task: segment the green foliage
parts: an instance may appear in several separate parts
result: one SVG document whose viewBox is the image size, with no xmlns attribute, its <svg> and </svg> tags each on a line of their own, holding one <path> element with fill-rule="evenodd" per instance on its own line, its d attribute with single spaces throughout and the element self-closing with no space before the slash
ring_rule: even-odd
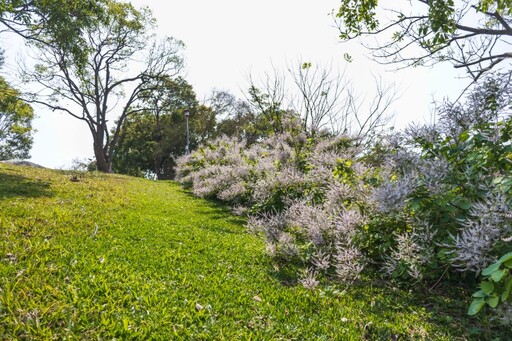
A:
<svg viewBox="0 0 512 341">
<path fill-rule="evenodd" d="M 491 9 L 496 9 L 496 11 L 501 12 L 505 14 L 511 14 L 512 2 L 512 1 L 508 0 L 481 0 L 478 5 L 478 10 L 483 12 L 487 12 Z"/>
<path fill-rule="evenodd" d="M 474 322 L 461 317 L 462 305 L 443 295 L 422 295 L 366 283 L 350 288 L 323 286 L 314 291 L 288 285 L 265 256 L 263 242 L 256 237 L 246 233 L 243 221 L 232 217 L 226 209 L 203 200 L 195 199 L 171 182 L 159 182 L 100 173 L 85 173 L 76 181 L 70 181 L 77 173 L 37 169 L 0 164 L 0 335 L 2 339 L 309 339 L 340 339 L 349 340 L 393 338 L 451 340 L 455 337 L 467 339 Z"/>
<path fill-rule="evenodd" d="M 468 310 L 468 315 L 476 315 L 486 304 L 492 308 L 496 308 L 501 303 L 508 301 L 512 301 L 510 296 L 512 289 L 512 276 L 511 272 L 512 266 L 512 252 L 509 252 L 501 257 L 498 261 L 490 265 L 482 271 L 483 278 L 480 284 L 480 289 L 472 295 L 473 300 Z"/>
<path fill-rule="evenodd" d="M 193 88 L 183 79 L 179 77 L 175 79 L 167 79 L 159 84 L 153 90 L 142 93 L 143 102 L 141 106 L 145 109 L 129 116 L 120 131 L 120 140 L 114 151 L 113 164 L 113 170 L 118 173 L 136 176 L 142 176 L 153 173 L 158 179 L 173 179 L 174 173 L 175 159 L 185 153 L 186 139 L 185 109 L 189 111 L 189 115 L 191 137 L 190 141 L 193 149 L 201 141 L 209 136 L 215 128 L 215 118 L 213 113 L 205 107 L 198 105 Z"/>
<path fill-rule="evenodd" d="M 363 229 L 359 230 L 354 240 L 355 244 L 359 246 L 364 250 L 367 257 L 382 264 L 395 246 L 396 248 L 396 235 L 407 231 L 407 224 L 402 217 L 390 215 L 380 216 L 382 215 L 376 215 L 374 216 L 370 216 L 368 223 L 363 226 Z M 406 281 L 410 279 L 401 270 L 392 274 L 392 277 L 401 281 Z"/>
<path fill-rule="evenodd" d="M 358 35 L 362 30 L 367 30 L 372 31 L 376 29 L 379 23 L 375 16 L 375 11 L 378 4 L 378 0 L 342 0 L 337 16 L 338 18 L 342 19 L 346 29 L 340 36 L 343 39 L 348 39 L 354 35 Z"/>
<path fill-rule="evenodd" d="M 392 16 L 381 25 L 377 18 L 386 17 L 377 14 L 380 9 L 377 0 L 341 0 L 336 16 L 339 20 L 340 39 L 347 40 L 362 36 L 383 35 L 387 41 L 365 45 L 372 51 L 374 57 L 387 64 L 403 63 L 407 66 L 431 65 L 438 62 L 450 61 L 456 68 L 465 68 L 471 78 L 476 81 L 486 72 L 496 67 L 503 59 L 509 57 L 501 51 L 501 46 L 507 44 L 507 40 L 510 35 L 509 26 L 512 4 L 509 0 L 466 0 L 456 2 L 452 0 L 411 1 L 407 4 L 397 3 L 390 7 L 380 6 Z"/>
<path fill-rule="evenodd" d="M 10 30 L 20 35 L 30 42 L 40 46 L 57 46 L 64 51 L 68 51 L 77 65 L 83 66 L 86 61 L 88 51 L 87 43 L 82 34 L 84 29 L 90 28 L 101 22 L 105 22 L 107 15 L 107 9 L 106 5 L 113 2 L 109 0 L 55 0 L 35 1 L 7 0 L 0 3 L 0 21 L 8 26 Z"/>
<path fill-rule="evenodd" d="M 379 27 L 379 23 L 376 17 L 376 11 L 378 4 L 378 0 L 342 0 L 336 17 L 341 19 L 344 26 L 344 30 L 341 34 L 341 39 L 348 39 L 354 36 L 360 35 L 363 31 L 376 31 Z M 455 11 L 453 0 L 435 0 L 428 3 L 428 24 L 424 24 L 420 27 L 418 32 L 420 36 L 425 36 L 431 31 L 435 33 L 431 46 L 445 42 L 449 34 L 453 33 L 456 28 L 453 18 Z M 485 3 L 490 3 L 496 1 L 481 1 L 479 5 L 481 9 Z"/>
<path fill-rule="evenodd" d="M 31 106 L 24 102 L 19 97 L 19 92 L 8 84 L 3 77 L 0 77 L 0 160 L 19 158 L 21 159 L 29 157 L 29 151 L 33 143 L 32 136 L 32 122 L 34 115 Z"/>
</svg>

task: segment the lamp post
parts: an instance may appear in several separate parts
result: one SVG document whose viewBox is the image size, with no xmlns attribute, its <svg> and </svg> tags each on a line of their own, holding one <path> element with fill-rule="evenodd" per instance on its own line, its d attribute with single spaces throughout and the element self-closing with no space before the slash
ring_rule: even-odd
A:
<svg viewBox="0 0 512 341">
<path fill-rule="evenodd" d="M 186 145 L 185 154 L 188 155 L 189 155 L 190 151 L 190 145 L 189 128 L 189 110 L 185 110 L 186 124 Z"/>
</svg>

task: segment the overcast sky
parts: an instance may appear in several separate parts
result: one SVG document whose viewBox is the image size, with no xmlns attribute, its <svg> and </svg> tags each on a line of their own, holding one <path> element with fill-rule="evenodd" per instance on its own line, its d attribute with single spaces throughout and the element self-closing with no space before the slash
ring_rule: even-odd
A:
<svg viewBox="0 0 512 341">
<path fill-rule="evenodd" d="M 184 76 L 193 86 L 200 100 L 206 98 L 212 89 L 227 90 L 241 97 L 248 86 L 247 76 L 260 77 L 276 68 L 282 70 L 301 61 L 307 61 L 317 65 L 345 69 L 347 77 L 359 93 L 371 92 L 374 87 L 374 75 L 380 76 L 385 84 L 396 83 L 402 95 L 393 108 L 397 118 L 392 122 L 398 129 L 413 121 L 419 122 L 428 119 L 433 98 L 440 100 L 446 96 L 456 98 L 468 80 L 458 80 L 456 73 L 450 65 L 439 65 L 431 69 L 420 68 L 397 71 L 382 67 L 370 59 L 367 52 L 357 42 L 341 43 L 330 12 L 338 6 L 340 0 L 263 0 L 257 1 L 235 0 L 191 0 L 187 1 L 165 0 L 133 0 L 136 7 L 149 6 L 157 19 L 159 35 L 170 35 L 185 42 L 186 69 Z M 69 167 L 75 158 L 93 158 L 91 137 L 84 123 L 60 113 L 53 113 L 38 107 L 36 111 L 38 117 L 34 122 L 36 130 L 34 147 L 31 152 L 32 161 L 51 168 Z M 342 56 L 348 52 L 355 60 L 348 64 Z"/>
</svg>

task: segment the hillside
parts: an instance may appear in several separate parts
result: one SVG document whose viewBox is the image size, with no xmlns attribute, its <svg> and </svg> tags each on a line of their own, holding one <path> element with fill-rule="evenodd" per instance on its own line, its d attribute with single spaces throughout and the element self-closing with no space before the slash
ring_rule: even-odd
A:
<svg viewBox="0 0 512 341">
<path fill-rule="evenodd" d="M 470 338 L 472 321 L 465 319 L 467 303 L 450 300 L 437 293 L 427 299 L 409 291 L 363 284 L 349 288 L 324 285 L 313 291 L 288 283 L 284 274 L 267 259 L 262 238 L 247 233 L 243 220 L 232 216 L 229 211 L 218 204 L 194 198 L 173 182 L 158 182 L 122 176 L 91 173 L 85 174 L 0 164 L 0 339 L 227 339 L 294 339 L 321 340 L 442 339 L 449 340 Z"/>
</svg>

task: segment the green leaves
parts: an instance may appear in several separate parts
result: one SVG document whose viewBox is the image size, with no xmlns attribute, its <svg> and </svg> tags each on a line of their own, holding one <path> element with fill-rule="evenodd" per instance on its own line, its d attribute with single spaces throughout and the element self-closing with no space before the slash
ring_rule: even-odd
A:
<svg viewBox="0 0 512 341">
<path fill-rule="evenodd" d="M 504 255 L 499 259 L 497 263 L 503 263 L 508 264 L 507 266 L 508 268 L 512 268 L 512 263 L 511 265 L 508 261 L 512 260 L 512 252 L 510 252 Z"/>
<path fill-rule="evenodd" d="M 501 262 L 497 262 L 492 264 L 483 270 L 482 273 L 483 276 L 487 276 L 491 275 L 491 274 L 499 269 L 501 265 Z"/>
<path fill-rule="evenodd" d="M 492 281 L 496 282 L 500 282 L 503 277 L 507 274 L 508 274 L 508 270 L 502 269 L 504 270 L 500 269 L 495 271 L 491 274 L 491 277 Z"/>
<path fill-rule="evenodd" d="M 32 121 L 34 116 L 33 111 L 31 106 L 19 99 L 19 92 L 8 84 L 3 77 L 0 77 L 0 160 L 20 158 L 21 159 L 28 158 L 29 152 L 33 142 L 32 137 Z"/>
<path fill-rule="evenodd" d="M 475 315 L 482 309 L 485 304 L 492 308 L 496 308 L 499 304 L 508 300 L 512 289 L 512 277 L 510 273 L 510 268 L 512 268 L 512 252 L 509 252 L 501 257 L 498 261 L 490 265 L 482 271 L 482 276 L 484 276 L 484 280 L 482 280 L 480 286 L 481 290 L 477 291 L 472 295 L 473 300 L 468 310 L 468 315 Z"/>
<path fill-rule="evenodd" d="M 490 281 L 483 281 L 480 286 L 482 291 L 485 295 L 489 295 L 494 289 L 494 283 Z"/>
<path fill-rule="evenodd" d="M 375 12 L 378 2 L 377 0 L 342 0 L 340 7 L 336 16 L 342 21 L 344 28 L 341 32 L 340 37 L 343 39 L 347 39 L 353 36 L 360 35 L 363 30 L 374 31 L 378 26 L 378 21 L 375 16 Z"/>
<path fill-rule="evenodd" d="M 473 301 L 470 306 L 468 311 L 468 315 L 476 315 L 482 308 L 485 304 L 485 302 L 484 298 L 478 298 L 474 300 Z"/>
</svg>

